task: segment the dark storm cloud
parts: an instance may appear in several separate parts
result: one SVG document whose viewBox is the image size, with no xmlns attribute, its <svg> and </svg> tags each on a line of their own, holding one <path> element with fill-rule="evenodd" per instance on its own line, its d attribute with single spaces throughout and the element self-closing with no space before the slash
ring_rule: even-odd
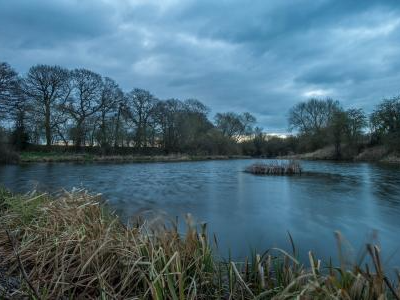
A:
<svg viewBox="0 0 400 300">
<path fill-rule="evenodd" d="M 383 1 L 293 0 L 289 1 L 165 0 L 102 0 L 64 0 L 56 1 L 0 0 L 0 60 L 6 60 L 23 73 L 34 63 L 58 64 L 68 67 L 85 67 L 116 79 L 126 91 L 136 86 L 148 89 L 161 98 L 183 98 L 196 97 L 211 107 L 213 112 L 233 110 L 239 112 L 248 111 L 256 115 L 260 125 L 270 132 L 285 132 L 287 111 L 292 105 L 309 97 L 331 97 L 341 100 L 345 107 L 360 106 L 370 111 L 381 98 L 400 93 L 400 4 L 399 0 Z"/>
<path fill-rule="evenodd" d="M 58 1 L 50 0 L 38 1 L 18 0 L 6 1 L 4 0 L 0 2 L 0 29 L 3 38 L 9 38 L 11 42 L 20 41 L 24 47 L 35 46 L 37 43 L 50 46 L 62 40 L 73 38 L 80 38 L 95 37 L 106 33 L 110 28 L 110 20 L 105 6 L 99 5 L 97 1 Z"/>
</svg>

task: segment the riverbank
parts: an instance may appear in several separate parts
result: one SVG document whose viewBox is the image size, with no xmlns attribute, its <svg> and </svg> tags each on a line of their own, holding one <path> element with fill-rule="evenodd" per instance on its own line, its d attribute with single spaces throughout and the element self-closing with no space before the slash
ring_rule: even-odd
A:
<svg viewBox="0 0 400 300">
<path fill-rule="evenodd" d="M 130 162 L 134 163 L 149 162 L 179 162 L 194 161 L 217 160 L 240 159 L 247 159 L 251 158 L 250 156 L 234 155 L 187 155 L 183 154 L 175 155 L 107 155 L 85 154 L 72 153 L 52 152 L 21 152 L 19 155 L 19 163 L 26 163 L 49 162 Z"/>
<path fill-rule="evenodd" d="M 341 161 L 347 161 L 370 162 L 388 163 L 395 164 L 400 164 L 400 154 L 391 152 L 383 146 L 377 146 L 375 147 L 365 148 L 363 151 L 357 154 L 346 154 L 342 157 Z M 329 146 L 321 149 L 319 149 L 313 152 L 281 156 L 277 157 L 280 159 L 303 160 L 337 160 L 335 150 L 333 146 Z"/>
<path fill-rule="evenodd" d="M 55 299 L 70 298 L 91 299 L 95 298 L 188 299 L 286 299 L 300 297 L 306 299 L 324 299 L 328 298 L 343 299 L 398 299 L 399 282 L 390 283 L 381 266 L 378 248 L 367 244 L 366 252 L 370 261 L 368 268 L 362 261 L 359 265 L 350 265 L 344 260 L 336 267 L 318 260 L 310 250 L 308 263 L 303 264 L 297 260 L 298 254 L 295 244 L 291 254 L 279 249 L 270 249 L 262 255 L 255 254 L 241 262 L 219 259 L 214 246 L 217 237 L 212 244 L 205 225 L 197 226 L 188 218 L 188 230 L 182 235 L 174 224 L 167 226 L 150 226 L 150 222 L 136 222 L 131 226 L 127 226 L 104 204 L 100 195 L 92 195 L 84 191 L 65 192 L 55 197 L 43 194 L 14 195 L 2 189 L 0 193 L 0 259 L 0 295 L 8 299 L 19 299 L 27 296 L 33 299 Z M 339 248 L 342 238 L 337 234 Z"/>
</svg>

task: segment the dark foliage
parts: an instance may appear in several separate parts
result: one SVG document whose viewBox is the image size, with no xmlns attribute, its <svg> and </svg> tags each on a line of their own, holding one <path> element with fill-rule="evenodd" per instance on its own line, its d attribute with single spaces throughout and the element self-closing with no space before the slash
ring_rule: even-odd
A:
<svg viewBox="0 0 400 300">
<path fill-rule="evenodd" d="M 2 125 L 8 128 L 13 125 L 7 140 L 17 151 L 36 147 L 42 151 L 78 151 L 105 155 L 112 154 L 164 154 L 185 153 L 195 155 L 227 155 L 242 154 L 256 156 L 273 157 L 297 153 L 311 152 L 327 146 L 334 146 L 336 159 L 356 156 L 367 144 L 387 146 L 391 151 L 400 151 L 400 97 L 384 100 L 379 104 L 371 115 L 369 124 L 370 132 L 366 130 L 368 124 L 366 114 L 360 109 L 343 109 L 338 101 L 330 99 L 312 99 L 296 104 L 289 112 L 289 129 L 295 131 L 295 136 L 283 137 L 265 134 L 261 128 L 253 128 L 257 120 L 249 113 L 238 114 L 233 112 L 217 113 L 211 122 L 209 115 L 210 109 L 196 99 L 188 99 L 183 101 L 176 99 L 160 100 L 148 91 L 136 87 L 127 93 L 123 92 L 115 81 L 86 69 L 68 70 L 59 66 L 37 65 L 32 67 L 25 76 L 21 77 L 6 63 L 0 63 L 0 114 Z"/>
</svg>

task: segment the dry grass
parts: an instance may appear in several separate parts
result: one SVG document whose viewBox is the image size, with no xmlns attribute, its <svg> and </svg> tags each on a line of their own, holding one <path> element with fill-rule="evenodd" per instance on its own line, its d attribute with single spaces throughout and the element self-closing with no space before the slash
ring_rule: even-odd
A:
<svg viewBox="0 0 400 300">
<path fill-rule="evenodd" d="M 55 201 L 51 201 L 47 195 L 33 195 L 23 200 L 28 207 L 14 205 L 14 199 L 5 205 L 9 207 L 1 219 L 1 228 L 8 228 L 17 242 L 17 252 L 28 274 L 29 280 L 41 296 L 46 299 L 58 299 L 62 296 L 77 296 L 85 298 L 109 297 L 123 299 L 137 295 L 150 298 L 163 299 L 168 295 L 190 297 L 195 294 L 203 297 L 207 297 L 207 290 L 203 288 L 204 284 L 210 285 L 209 280 L 213 271 L 210 250 L 202 236 L 190 229 L 184 238 L 178 235 L 176 230 L 163 230 L 159 232 L 150 232 L 142 225 L 128 227 L 121 223 L 117 217 L 111 214 L 100 204 L 101 198 L 82 192 L 65 193 Z M 0 245 L 7 245 L 6 262 L 11 263 L 13 271 L 18 269 L 17 256 L 13 253 L 7 233 L 3 229 L 0 233 Z"/>
<path fill-rule="evenodd" d="M 366 149 L 355 157 L 355 161 L 378 161 L 382 159 L 387 155 L 389 151 L 388 150 L 385 146 L 376 146 L 374 147 L 366 148 Z"/>
<path fill-rule="evenodd" d="M 13 274 L 21 274 L 24 283 L 19 292 L 35 299 L 152 299 L 345 299 L 399 299 L 398 284 L 390 283 L 382 269 L 378 248 L 368 244 L 366 251 L 373 263 L 369 266 L 358 265 L 334 267 L 330 265 L 326 267 L 309 251 L 309 262 L 304 265 L 297 260 L 297 251 L 292 243 L 294 253 L 290 254 L 278 249 L 270 249 L 262 255 L 255 254 L 241 263 L 218 259 L 209 242 L 205 226 L 197 229 L 190 225 L 184 235 L 179 234 L 175 226 L 166 227 L 156 230 L 150 230 L 145 223 L 126 226 L 102 204 L 99 196 L 94 196 L 82 191 L 66 192 L 56 198 L 35 194 L 20 196 L 0 191 L 0 255 L 5 258 L 1 263 Z M 339 250 L 341 237 L 338 233 Z"/>
<path fill-rule="evenodd" d="M 256 163 L 250 166 L 245 169 L 246 172 L 258 175 L 289 175 L 300 174 L 302 173 L 302 169 L 299 163 L 292 160 L 287 162 L 283 161 L 275 161 L 267 163 Z"/>
<path fill-rule="evenodd" d="M 332 146 L 327 146 L 325 147 L 312 152 L 295 154 L 291 155 L 283 156 L 277 158 L 282 159 L 292 159 L 297 160 L 295 159 L 308 160 L 334 160 L 336 159 L 336 155 L 335 148 Z"/>
</svg>

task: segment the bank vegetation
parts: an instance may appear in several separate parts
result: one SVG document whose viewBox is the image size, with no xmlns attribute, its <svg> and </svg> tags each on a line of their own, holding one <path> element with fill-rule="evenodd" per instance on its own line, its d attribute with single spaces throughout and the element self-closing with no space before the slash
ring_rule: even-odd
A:
<svg viewBox="0 0 400 300">
<path fill-rule="evenodd" d="M 26 74 L 18 74 L 9 64 L 0 62 L 0 160 L 4 162 L 18 162 L 20 152 L 23 158 L 38 152 L 48 153 L 53 161 L 57 156 L 62 160 L 80 160 L 83 154 L 99 157 L 134 156 L 140 155 L 155 156 L 183 155 L 196 156 L 226 156 L 241 155 L 263 157 L 294 156 L 298 158 L 350 160 L 373 160 L 400 161 L 400 96 L 383 99 L 369 115 L 357 107 L 344 108 L 339 101 L 331 99 L 311 99 L 298 103 L 288 111 L 288 125 L 291 135 L 284 136 L 265 134 L 266 130 L 256 126 L 256 119 L 251 113 L 223 112 L 210 116 L 210 109 L 197 99 L 160 99 L 147 90 L 135 87 L 124 92 L 114 80 L 83 68 L 70 70 L 60 66 L 40 65 L 32 66 Z"/>
<path fill-rule="evenodd" d="M 9 299 L 127 299 L 290 299 L 298 297 L 304 299 L 399 299 L 399 279 L 391 280 L 383 269 L 378 246 L 366 245 L 364 260 L 356 264 L 350 264 L 343 257 L 338 265 L 321 261 L 310 250 L 307 261 L 299 262 L 299 254 L 292 240 L 292 253 L 273 248 L 259 254 L 255 253 L 239 262 L 219 257 L 217 251 L 217 237 L 212 238 L 207 232 L 206 225 L 196 226 L 189 218 L 187 230 L 183 235 L 175 224 L 153 227 L 146 222 L 123 223 L 104 203 L 99 195 L 93 195 L 81 190 L 63 192 L 56 196 L 36 193 L 15 196 L 2 188 L 0 195 L 0 296 Z M 339 259 L 341 251 L 341 234 L 337 233 Z"/>
</svg>

